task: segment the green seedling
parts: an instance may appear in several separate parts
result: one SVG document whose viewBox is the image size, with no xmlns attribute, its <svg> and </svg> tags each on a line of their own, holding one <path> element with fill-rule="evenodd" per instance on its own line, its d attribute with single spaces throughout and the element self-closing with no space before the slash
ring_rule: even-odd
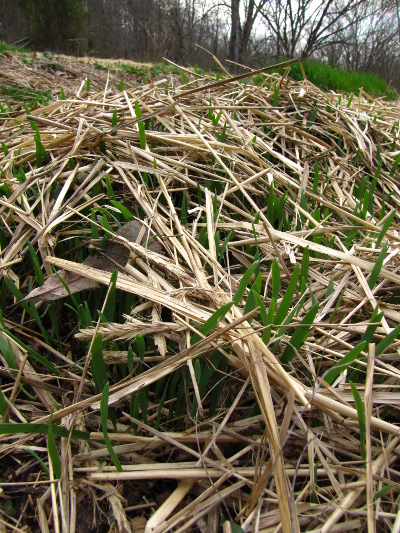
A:
<svg viewBox="0 0 400 533">
<path fill-rule="evenodd" d="M 122 468 L 119 460 L 113 449 L 108 433 L 107 427 L 108 417 L 108 413 L 109 383 L 107 382 L 104 387 L 102 392 L 100 404 L 100 409 L 103 437 L 107 447 L 107 449 L 117 471 L 121 472 Z"/>
<path fill-rule="evenodd" d="M 354 348 L 345 356 L 334 364 L 332 368 L 331 368 L 325 373 L 323 377 L 326 382 L 331 385 L 337 377 L 341 373 L 349 367 L 359 356 L 365 347 L 365 341 L 363 341 Z"/>
<path fill-rule="evenodd" d="M 48 429 L 48 453 L 50 458 L 54 473 L 55 479 L 61 479 L 61 463 L 59 454 L 57 446 L 54 439 L 53 432 L 53 425 L 52 420 L 53 412 L 52 410 L 50 418 Z"/>
<path fill-rule="evenodd" d="M 360 435 L 361 456 L 365 461 L 366 457 L 366 450 L 365 446 L 366 434 L 366 419 L 365 415 L 364 406 L 360 395 L 357 389 L 354 384 L 350 380 L 350 384 L 355 403 L 356 408 L 359 421 Z"/>
</svg>

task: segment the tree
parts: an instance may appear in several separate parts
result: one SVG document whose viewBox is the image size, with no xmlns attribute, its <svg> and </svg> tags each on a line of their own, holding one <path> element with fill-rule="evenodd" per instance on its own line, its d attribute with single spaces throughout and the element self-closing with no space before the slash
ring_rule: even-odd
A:
<svg viewBox="0 0 400 533">
<path fill-rule="evenodd" d="M 306 58 L 325 47 L 335 42 L 340 43 L 342 36 L 356 21 L 360 21 L 360 16 L 359 8 L 366 3 L 366 0 L 271 0 L 263 9 L 261 13 L 271 31 L 275 37 L 276 51 L 276 57 L 284 56 L 291 59 L 297 55 Z"/>
<path fill-rule="evenodd" d="M 366 4 L 360 7 L 359 15 L 342 36 L 342 53 L 340 61 L 347 69 L 373 72 L 389 79 L 399 79 L 398 68 L 399 55 L 398 38 L 398 27 L 396 22 L 395 24 L 397 7 L 392 0 L 385 0 L 380 3 L 379 9 L 374 9 L 375 6 Z"/>
<path fill-rule="evenodd" d="M 38 47 L 47 48 L 54 50 L 64 50 L 68 49 L 68 40 L 80 37 L 79 33 L 83 25 L 83 21 L 85 14 L 82 4 L 80 0 L 19 0 L 20 5 L 29 22 L 30 30 L 30 35 L 33 41 Z"/>
<path fill-rule="evenodd" d="M 254 0 L 249 0 L 244 4 L 245 12 L 244 24 L 240 18 L 240 0 L 231 0 L 230 8 L 231 14 L 231 28 L 229 44 L 228 59 L 232 61 L 241 63 L 245 60 L 248 50 L 251 34 L 256 20 L 260 12 L 268 0 L 259 0 L 257 4 Z"/>
</svg>

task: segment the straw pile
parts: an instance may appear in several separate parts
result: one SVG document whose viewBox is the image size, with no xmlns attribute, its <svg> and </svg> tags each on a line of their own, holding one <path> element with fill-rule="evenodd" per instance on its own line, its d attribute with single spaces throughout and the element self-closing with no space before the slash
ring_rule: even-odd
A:
<svg viewBox="0 0 400 533">
<path fill-rule="evenodd" d="M 186 72 L 188 83 L 178 87 L 165 80 L 121 91 L 109 79 L 101 92 L 78 90 L 75 95 L 1 120 L 0 138 L 3 143 L 1 216 L 1 407 L 2 527 L 14 530 L 102 531 L 111 526 L 121 531 L 217 531 L 223 513 L 225 531 L 280 532 L 369 530 L 398 531 L 400 431 L 398 424 L 399 388 L 399 242 L 398 223 L 399 105 L 373 99 L 361 90 L 359 95 L 326 94 L 309 83 L 266 73 L 262 86 L 253 86 L 247 77 L 215 81 Z"/>
</svg>

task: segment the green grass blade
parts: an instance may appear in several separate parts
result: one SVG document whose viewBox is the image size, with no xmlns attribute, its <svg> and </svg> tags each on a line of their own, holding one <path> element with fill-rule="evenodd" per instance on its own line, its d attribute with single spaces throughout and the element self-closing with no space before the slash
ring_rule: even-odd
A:
<svg viewBox="0 0 400 533">
<path fill-rule="evenodd" d="M 27 302 L 25 301 L 19 301 L 23 299 L 23 295 L 22 294 L 16 286 L 14 282 L 9 278 L 5 278 L 4 280 L 5 282 L 7 287 L 16 299 L 20 304 L 23 309 L 30 315 L 31 313 L 30 309 Z"/>
<path fill-rule="evenodd" d="M 272 296 L 275 300 L 276 301 L 278 297 L 281 285 L 280 271 L 278 263 L 276 259 L 274 259 L 272 265 Z"/>
<path fill-rule="evenodd" d="M 202 335 L 206 336 L 210 334 L 212 330 L 216 327 L 219 321 L 224 318 L 227 313 L 231 308 L 234 302 L 229 302 L 213 313 L 213 314 L 198 330 Z M 195 344 L 203 338 L 200 335 L 196 334 L 191 338 L 191 345 Z"/>
<path fill-rule="evenodd" d="M 298 264 L 296 264 L 293 274 L 283 298 L 278 309 L 277 310 L 274 321 L 274 324 L 281 324 L 287 315 L 288 312 L 293 300 L 293 298 L 298 280 L 300 272 L 300 268 Z"/>
<path fill-rule="evenodd" d="M 254 258 L 258 263 L 255 271 L 255 275 L 256 279 L 261 271 L 260 260 L 259 250 L 258 246 L 257 235 L 255 228 L 254 222 L 252 220 L 252 228 L 255 241 L 256 249 L 256 253 Z"/>
<path fill-rule="evenodd" d="M 112 186 L 110 179 L 108 175 L 106 175 L 105 179 L 106 183 L 107 193 L 108 198 L 116 200 L 114 199 L 116 199 Z"/>
<path fill-rule="evenodd" d="M 231 521 L 230 523 L 231 527 L 231 532 L 234 533 L 244 533 L 244 529 L 242 527 L 235 523 Z"/>
<path fill-rule="evenodd" d="M 380 176 L 381 170 L 382 170 L 383 162 L 380 162 L 376 170 L 374 177 L 374 179 L 373 184 L 375 180 L 377 182 Z M 377 151 L 377 157 L 379 161 L 378 153 L 378 150 Z M 380 148 L 379 142 L 378 144 L 378 149 Z"/>
<path fill-rule="evenodd" d="M 275 312 L 276 302 L 275 298 L 272 298 L 269 309 L 268 310 L 267 319 L 267 323 L 268 325 L 273 323 L 273 317 Z M 271 337 L 271 329 L 269 328 L 264 331 L 263 335 L 263 339 L 264 343 L 268 345 L 269 342 Z M 265 334 L 265 341 L 264 338 L 264 332 Z"/>
<path fill-rule="evenodd" d="M 375 352 L 375 356 L 377 357 L 382 354 L 387 347 L 396 339 L 400 333 L 400 325 L 399 325 L 385 337 L 376 345 Z"/>
<path fill-rule="evenodd" d="M 127 357 L 128 370 L 130 374 L 132 372 L 134 367 L 133 352 L 132 346 L 129 346 Z"/>
<path fill-rule="evenodd" d="M 93 378 L 95 382 L 97 389 L 101 393 L 108 382 L 108 378 L 106 366 L 104 362 L 103 353 L 103 343 L 102 334 L 98 334 L 95 338 L 92 345 L 91 369 Z"/>
<path fill-rule="evenodd" d="M 346 369 L 353 362 L 357 359 L 360 354 L 364 349 L 366 343 L 363 341 L 354 348 L 345 356 L 334 364 L 326 373 L 323 378 L 327 383 L 331 385 L 338 375 Z"/>
<path fill-rule="evenodd" d="M 391 489 L 392 485 L 393 484 L 389 484 L 387 485 L 386 485 L 379 491 L 374 495 L 373 500 L 375 502 L 379 500 L 381 498 Z"/>
<path fill-rule="evenodd" d="M 114 321 L 116 305 L 116 283 L 119 270 L 115 269 L 111 276 L 107 300 L 103 313 L 105 317 L 108 322 L 112 322 Z"/>
<path fill-rule="evenodd" d="M 214 126 L 217 126 L 221 117 L 222 113 L 222 111 L 220 111 L 216 116 L 212 115 L 212 119 Z"/>
<path fill-rule="evenodd" d="M 310 331 L 310 327 L 300 327 L 296 329 L 292 335 L 289 343 L 286 347 L 282 356 L 281 361 L 282 364 L 288 364 L 293 358 L 295 354 L 295 350 L 299 350 L 304 343 Z M 315 318 L 320 304 L 316 303 L 311 308 L 302 320 L 301 324 L 312 324 Z"/>
<path fill-rule="evenodd" d="M 140 334 L 136 335 L 136 343 L 138 354 L 139 357 L 142 362 L 144 361 L 145 353 L 145 341 L 144 339 Z"/>
<path fill-rule="evenodd" d="M 274 85 L 273 90 L 274 90 L 273 107 L 277 107 L 279 102 L 279 91 L 280 87 L 279 84 L 274 83 Z"/>
<path fill-rule="evenodd" d="M 308 122 L 307 123 L 307 127 L 311 127 L 313 125 L 318 112 L 318 106 L 315 106 L 312 111 Z"/>
<path fill-rule="evenodd" d="M 183 226 L 187 227 L 187 198 L 186 191 L 184 191 L 183 194 L 183 196 L 181 208 L 181 222 Z"/>
<path fill-rule="evenodd" d="M 249 294 L 247 298 L 243 313 L 244 314 L 246 314 L 250 312 L 257 307 L 257 304 L 254 295 L 258 293 L 253 289 L 251 289 Z M 254 318 L 255 317 L 253 317 L 248 320 L 250 324 Z"/>
<path fill-rule="evenodd" d="M 108 238 L 113 232 L 110 225 L 107 217 L 106 214 L 103 214 L 103 216 L 98 215 L 98 220 L 99 222 L 106 231 L 104 235 Z"/>
<path fill-rule="evenodd" d="M 202 191 L 198 182 L 197 184 L 197 188 L 198 204 L 201 206 L 203 204 L 203 200 Z"/>
<path fill-rule="evenodd" d="M 40 262 L 39 261 L 36 253 L 32 245 L 28 239 L 26 242 L 29 249 L 31 258 L 35 273 L 38 284 L 41 286 L 44 284 L 44 276 L 40 266 Z"/>
<path fill-rule="evenodd" d="M 309 267 L 309 246 L 308 246 L 304 249 L 302 258 L 301 267 L 300 279 L 302 282 L 303 278 L 305 280 L 305 284 L 307 284 L 308 279 Z"/>
<path fill-rule="evenodd" d="M 54 474 L 56 479 L 61 479 L 61 465 L 60 458 L 57 446 L 54 439 L 53 432 L 53 427 L 52 418 L 53 412 L 51 412 L 49 425 L 48 428 L 48 451 L 51 461 L 53 468 Z"/>
<path fill-rule="evenodd" d="M 108 409 L 109 387 L 108 381 L 103 390 L 100 403 L 100 409 L 102 428 L 104 440 L 106 444 L 109 454 L 117 470 L 121 472 L 122 468 L 118 458 L 114 451 L 110 441 L 107 428 L 108 416 Z"/>
<path fill-rule="evenodd" d="M 348 108 L 350 108 L 354 94 L 351 94 L 348 100 L 347 107 Z"/>
<path fill-rule="evenodd" d="M 371 325 L 369 326 L 368 326 L 361 340 L 366 342 L 366 348 L 370 342 L 371 342 L 376 330 L 378 326 L 379 325 Z M 381 322 L 382 318 L 383 318 L 384 314 L 383 312 L 379 313 L 379 305 L 377 305 L 371 317 L 370 322 L 373 323 Z"/>
<path fill-rule="evenodd" d="M 52 342 L 49 336 L 48 332 L 43 325 L 40 317 L 38 311 L 32 301 L 29 302 L 23 301 L 23 297 L 21 293 L 12 280 L 8 278 L 5 278 L 5 282 L 8 288 L 12 293 L 25 311 L 32 317 L 39 327 L 47 344 L 51 346 Z M 31 291 L 31 285 L 29 289 Z"/>
<path fill-rule="evenodd" d="M 208 246 L 208 242 L 206 237 L 207 229 L 206 227 L 202 227 L 199 234 L 199 243 L 205 248 L 209 247 Z"/>
<path fill-rule="evenodd" d="M 220 236 L 219 231 L 216 231 L 215 234 L 214 238 L 215 242 L 215 249 L 218 253 L 219 248 Z"/>
<path fill-rule="evenodd" d="M 316 194 L 317 194 L 318 190 L 319 178 L 319 164 L 318 160 L 315 161 L 314 170 L 313 189 L 313 193 Z"/>
<path fill-rule="evenodd" d="M 0 338 L 0 349 L 1 353 L 7 364 L 10 369 L 18 370 L 18 368 L 16 364 L 14 354 L 9 340 L 7 338 L 7 342 L 1 335 Z"/>
<path fill-rule="evenodd" d="M 97 239 L 99 238 L 99 234 L 98 230 L 97 225 L 92 223 L 91 226 L 92 237 L 93 239 Z M 92 208 L 91 215 L 91 220 L 96 223 L 96 219 L 94 210 Z"/>
<path fill-rule="evenodd" d="M 271 225 L 272 224 L 273 224 L 275 219 L 274 204 L 275 206 L 274 198 L 275 196 L 273 190 L 273 183 L 271 183 L 268 197 L 267 210 L 266 216 Z"/>
<path fill-rule="evenodd" d="M 2 391 L 0 389 L 0 413 L 3 418 L 5 414 L 8 406 L 8 405 L 4 395 Z"/>
<path fill-rule="evenodd" d="M 61 374 L 56 367 L 41 355 L 36 352 L 26 345 L 19 339 L 12 334 L 9 330 L 5 329 L 5 333 L 16 343 L 29 353 L 30 357 L 31 357 L 36 361 L 56 375 L 61 375 Z M 14 365 L 9 367 L 17 369 L 15 363 L 14 356 L 12 352 L 10 344 L 9 345 L 9 350 L 12 356 L 12 360 Z M 3 351 L 4 346 L 2 343 L 3 339 L 0 336 L 0 350 Z"/>
<path fill-rule="evenodd" d="M 391 171 L 390 174 L 391 177 L 394 177 L 395 174 L 398 166 L 400 162 L 400 153 L 396 158 L 396 159 L 394 163 Z"/>
<path fill-rule="evenodd" d="M 378 278 L 383 265 L 383 264 L 389 245 L 387 240 L 384 246 L 379 255 L 375 265 L 368 280 L 368 284 L 371 289 L 374 287 Z"/>
<path fill-rule="evenodd" d="M 364 406 L 360 395 L 357 389 L 354 384 L 350 380 L 350 384 L 355 403 L 359 421 L 360 434 L 360 438 L 361 456 L 364 461 L 366 458 L 365 440 L 366 436 L 366 419 L 365 415 Z"/>
<path fill-rule="evenodd" d="M 234 233 L 234 229 L 233 228 L 225 239 L 222 245 L 218 260 L 218 262 L 221 262 L 221 260 L 224 255 L 228 244 L 232 238 Z"/>
<path fill-rule="evenodd" d="M 118 120 L 117 116 L 117 112 L 115 108 L 114 109 L 112 117 L 112 127 L 113 127 L 117 126 L 117 122 Z"/>
<path fill-rule="evenodd" d="M 52 344 L 52 340 L 49 335 L 49 333 L 45 327 L 43 325 L 37 309 L 34 304 L 32 300 L 30 300 L 28 305 L 29 305 L 30 312 L 29 313 L 31 316 L 36 322 L 40 329 L 46 342 L 50 347 Z"/>
<path fill-rule="evenodd" d="M 171 377 L 171 375 L 166 385 L 164 388 L 164 391 L 159 404 L 159 407 L 155 424 L 155 429 L 158 430 L 161 421 L 162 411 L 164 404 L 166 400 L 168 388 Z"/>
<path fill-rule="evenodd" d="M 50 477 L 49 470 L 47 466 L 37 453 L 33 450 L 27 447 L 24 449 L 33 456 L 39 463 L 42 467 L 46 474 L 48 478 Z"/>
<path fill-rule="evenodd" d="M 296 304 L 292 309 L 283 322 L 281 327 L 278 331 L 275 336 L 275 340 L 273 350 L 274 353 L 280 341 L 280 337 L 286 332 L 288 326 L 291 322 L 293 318 L 298 312 L 303 304 L 306 296 L 305 292 L 300 298 Z M 314 306 L 317 302 L 313 300 L 312 303 Z"/>
<path fill-rule="evenodd" d="M 259 295 L 260 295 L 262 286 L 262 278 L 261 273 L 260 271 L 257 275 L 255 280 L 252 286 L 251 287 L 250 291 L 253 290 Z"/>
<path fill-rule="evenodd" d="M 68 286 L 64 280 L 54 268 L 54 272 L 56 276 L 57 276 L 60 282 L 63 286 L 67 292 L 73 303 L 75 307 L 76 312 L 77 312 L 79 305 L 74 295 L 72 295 L 70 291 Z"/>
<path fill-rule="evenodd" d="M 393 220 L 396 213 L 396 209 L 393 209 L 389 216 L 385 222 L 378 237 L 375 247 L 378 249 L 387 232 Z"/>
<path fill-rule="evenodd" d="M 139 135 L 140 141 L 140 145 L 143 150 L 145 150 L 146 146 L 145 126 L 143 121 L 142 121 L 138 123 Z M 136 100 L 135 105 L 135 110 L 136 116 L 138 119 L 142 118 L 142 114 L 138 103 Z"/>
<path fill-rule="evenodd" d="M 253 274 L 257 267 L 259 262 L 255 261 L 250 266 L 244 274 L 239 284 L 239 286 L 234 296 L 233 301 L 234 305 L 239 305 L 241 300 L 250 281 Z"/>
<path fill-rule="evenodd" d="M 34 137 L 36 148 L 36 165 L 38 169 L 48 163 L 50 159 L 41 141 L 40 135 L 38 129 Z"/>
<path fill-rule="evenodd" d="M 262 335 L 262 339 L 265 344 L 268 344 L 269 340 L 268 335 L 269 330 L 265 327 L 269 325 L 268 313 L 267 315 L 267 313 L 264 302 L 262 301 L 260 296 L 257 292 L 253 290 L 253 295 L 256 305 L 259 309 L 262 323 L 265 329 L 263 330 Z"/>
<path fill-rule="evenodd" d="M 48 435 L 49 428 L 49 424 L 21 423 L 0 423 L 0 434 L 21 434 L 31 433 L 43 435 Z M 69 433 L 65 427 L 59 426 L 53 424 L 52 431 L 53 435 L 59 437 L 68 438 Z M 88 441 L 90 438 L 90 433 L 76 430 L 72 430 L 72 438 L 76 440 L 83 440 Z"/>
<path fill-rule="evenodd" d="M 226 121 L 223 127 L 220 139 L 221 142 L 224 143 L 226 138 L 226 132 L 227 124 Z"/>
<path fill-rule="evenodd" d="M 326 293 L 325 295 L 325 299 L 329 298 L 329 296 L 333 293 L 334 289 L 334 284 L 333 277 L 331 277 L 327 287 Z"/>
</svg>

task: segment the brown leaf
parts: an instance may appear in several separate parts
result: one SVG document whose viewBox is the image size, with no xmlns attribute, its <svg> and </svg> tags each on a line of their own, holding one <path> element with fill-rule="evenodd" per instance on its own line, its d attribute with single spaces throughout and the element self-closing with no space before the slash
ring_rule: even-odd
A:
<svg viewBox="0 0 400 533">
<path fill-rule="evenodd" d="M 131 522 L 130 522 L 133 533 L 144 533 L 147 521 L 145 517 L 138 517 L 131 519 Z"/>
<path fill-rule="evenodd" d="M 30 299 L 48 301 L 56 300 L 68 296 L 68 292 L 60 280 L 59 277 L 65 282 L 68 287 L 71 294 L 74 294 L 80 291 L 99 287 L 99 283 L 79 275 L 70 272 L 60 271 L 48 278 L 43 285 L 31 291 L 23 300 Z M 84 260 L 83 264 L 94 268 L 108 272 L 112 272 L 117 268 L 119 272 L 123 272 L 130 256 L 130 250 L 123 244 L 107 239 L 105 250 L 96 256 L 90 256 Z M 128 222 L 114 234 L 124 238 L 135 243 L 143 224 L 137 220 Z M 157 253 L 163 253 L 163 249 L 161 244 L 157 240 L 153 239 L 148 245 L 148 249 Z M 147 239 L 147 231 L 146 231 L 141 243 L 144 244 Z"/>
</svg>

